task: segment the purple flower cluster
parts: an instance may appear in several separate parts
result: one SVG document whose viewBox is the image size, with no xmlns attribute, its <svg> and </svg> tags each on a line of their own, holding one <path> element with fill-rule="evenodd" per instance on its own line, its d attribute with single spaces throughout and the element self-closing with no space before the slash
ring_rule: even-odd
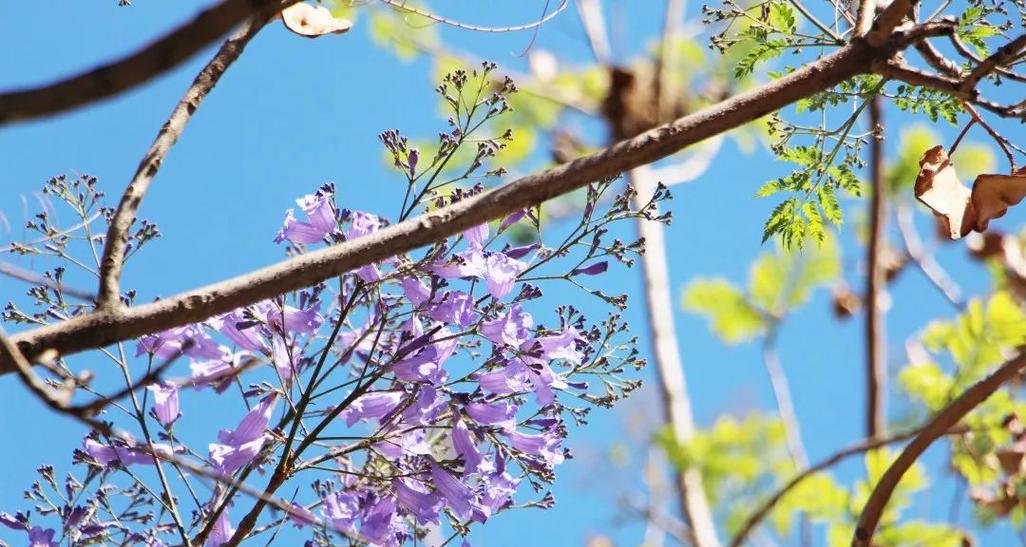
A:
<svg viewBox="0 0 1026 547">
<path fill-rule="evenodd" d="M 625 209 L 594 221 L 588 216 L 559 249 L 538 244 L 497 249 L 502 232 L 525 216 L 524 211 L 507 218 L 493 235 L 488 224 L 478 225 L 416 257 L 401 255 L 356 269 L 333 282 L 240 308 L 205 321 L 139 338 L 136 353 L 152 363 L 180 359 L 188 362 L 189 377 L 163 380 L 146 386 L 144 402 L 161 439 L 138 441 L 128 434 L 85 437 L 78 459 L 107 481 L 133 466 L 174 465 L 185 460 L 208 470 L 210 477 L 246 479 L 252 471 L 270 475 L 275 486 L 305 482 L 313 490 L 285 503 L 285 518 L 311 533 L 310 545 L 335 544 L 341 535 L 373 545 L 396 546 L 423 536 L 429 526 L 447 527 L 458 533 L 514 505 L 514 499 L 525 482 L 536 490 L 554 479 L 554 468 L 569 458 L 567 417 L 582 424 L 589 408 L 565 404 L 563 399 L 606 406 L 639 385 L 619 375 L 628 366 L 641 366 L 632 341 L 615 342 L 627 329 L 615 313 L 592 325 L 573 306 L 561 306 L 543 326 L 529 310 L 543 294 L 530 278 L 571 278 L 605 273 L 609 255 L 620 261 L 630 246 L 601 244 L 605 224 L 631 214 Z M 305 247 L 367 238 L 388 227 L 388 221 L 373 214 L 337 208 L 332 185 L 297 200 L 303 219 L 290 209 L 275 240 L 302 252 Z M 215 547 L 229 540 L 242 525 L 239 512 L 254 501 L 222 484 L 196 506 L 186 532 Z M 205 450 L 190 445 L 177 436 L 181 428 L 200 429 L 207 423 L 199 398 L 232 398 L 236 385 L 246 405 L 235 426 L 207 433 Z M 26 532 L 40 545 L 52 545 L 54 530 L 31 527 L 27 518 L 2 516 L 0 523 Z M 552 269 L 576 246 L 589 248 L 588 255 L 556 276 L 537 274 Z M 177 527 L 164 518 L 154 533 L 173 533 Z M 598 394 L 577 378 L 583 375 L 600 385 Z M 479 190 L 457 191 L 450 199 L 457 201 Z M 550 506 L 549 496 L 526 504 Z M 146 543 L 157 546 L 161 540 L 147 535 Z"/>
</svg>

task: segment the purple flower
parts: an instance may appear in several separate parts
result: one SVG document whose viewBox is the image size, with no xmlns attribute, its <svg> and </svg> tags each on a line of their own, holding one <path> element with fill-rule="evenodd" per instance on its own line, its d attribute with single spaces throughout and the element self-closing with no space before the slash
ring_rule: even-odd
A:
<svg viewBox="0 0 1026 547">
<path fill-rule="evenodd" d="M 608 268 L 608 261 L 600 261 L 584 267 L 575 269 L 571 273 L 574 275 L 597 275 L 606 272 Z"/>
<path fill-rule="evenodd" d="M 517 278 L 528 266 L 524 263 L 511 258 L 504 253 L 492 253 L 487 258 L 486 267 L 484 277 L 491 295 L 495 298 L 502 298 L 510 293 Z"/>
<path fill-rule="evenodd" d="M 368 213 L 360 211 L 353 211 L 350 216 L 350 226 L 345 235 L 348 240 L 359 238 L 378 231 L 383 224 L 383 220 L 378 216 Z"/>
<path fill-rule="evenodd" d="M 336 210 L 333 198 L 334 192 L 323 188 L 314 194 L 306 195 L 296 200 L 297 205 L 303 210 L 306 215 L 310 225 L 323 232 L 325 235 L 333 231 L 337 227 L 336 216 L 337 218 Z"/>
<path fill-rule="evenodd" d="M 494 371 L 483 374 L 477 378 L 481 389 L 487 393 L 499 395 L 505 395 L 529 391 L 532 386 L 530 382 L 528 368 L 522 363 L 518 361 L 509 363 L 501 368 Z"/>
<path fill-rule="evenodd" d="M 296 200 L 297 205 L 302 209 L 307 217 L 308 222 L 299 221 L 295 218 L 294 209 L 288 209 L 281 229 L 273 240 L 277 243 L 287 240 L 295 244 L 313 244 L 321 241 L 336 228 L 336 212 L 333 200 L 333 193 L 329 190 L 323 189 L 314 194 L 304 196 Z"/>
<path fill-rule="evenodd" d="M 476 472 L 483 458 L 482 454 L 478 450 L 472 434 L 466 425 L 462 420 L 456 420 L 450 433 L 452 445 L 456 453 L 463 457 L 465 463 L 464 472 L 465 475 Z"/>
<path fill-rule="evenodd" d="M 213 328 L 231 340 L 240 348 L 253 351 L 266 351 L 266 345 L 261 335 L 258 324 L 254 321 L 245 319 L 241 310 L 236 310 L 210 319 L 208 322 Z"/>
<path fill-rule="evenodd" d="M 476 422 L 483 425 L 492 425 L 508 428 L 515 426 L 515 418 L 518 408 L 516 405 L 505 403 L 493 403 L 489 404 L 472 402 L 467 404 L 464 408 L 467 415 Z"/>
<path fill-rule="evenodd" d="M 154 464 L 154 457 L 141 448 L 125 446 L 110 446 L 102 445 L 92 438 L 86 437 L 83 442 L 83 451 L 101 465 L 106 466 L 117 464 L 125 467 L 136 464 Z M 173 452 L 170 446 L 166 444 L 154 443 L 153 450 L 158 456 L 171 457 Z"/>
<path fill-rule="evenodd" d="M 415 517 L 419 524 L 425 524 L 431 522 L 439 524 L 438 516 L 444 503 L 443 499 L 436 493 L 431 493 L 416 487 L 403 479 L 395 479 L 393 484 L 399 504 L 410 514 Z"/>
<path fill-rule="evenodd" d="M 280 333 L 313 334 L 323 323 L 323 318 L 319 312 L 321 304 L 316 302 L 304 309 L 300 309 L 287 305 L 283 306 L 269 300 L 265 300 L 256 304 L 252 307 L 255 316 L 266 323 Z"/>
<path fill-rule="evenodd" d="M 470 295 L 461 291 L 447 291 L 438 303 L 428 307 L 428 316 L 437 321 L 449 324 L 454 324 L 463 327 L 469 326 L 477 321 L 478 315 L 474 310 L 474 301 Z"/>
<path fill-rule="evenodd" d="M 20 512 L 16 515 L 12 515 L 6 512 L 2 512 L 0 515 L 0 523 L 12 529 L 17 530 L 26 531 L 29 529 L 28 524 L 28 520 L 26 516 Z"/>
<path fill-rule="evenodd" d="M 487 260 L 485 254 L 478 248 L 472 247 L 467 251 L 453 255 L 448 260 L 434 264 L 431 268 L 432 273 L 444 278 L 478 278 L 484 275 L 487 268 Z"/>
<path fill-rule="evenodd" d="M 577 348 L 578 344 L 582 339 L 575 327 L 571 327 L 558 334 L 537 338 L 533 343 L 529 342 L 520 348 L 529 351 L 540 350 L 540 357 L 547 360 L 563 359 L 579 365 L 584 356 Z"/>
<path fill-rule="evenodd" d="M 291 380 L 294 375 L 299 373 L 302 363 L 298 362 L 301 358 L 297 353 L 295 347 L 291 344 L 287 347 L 285 342 L 279 337 L 275 337 L 272 341 L 272 350 L 271 355 L 273 363 L 281 380 L 287 383 Z"/>
<path fill-rule="evenodd" d="M 463 232 L 463 235 L 471 249 L 482 249 L 489 235 L 489 228 L 487 223 L 482 223 Z"/>
<path fill-rule="evenodd" d="M 274 409 L 277 398 L 277 394 L 272 394 L 266 397 L 243 418 L 235 430 L 221 430 L 218 434 L 219 442 L 209 444 L 209 455 L 215 466 L 221 473 L 229 475 L 253 460 L 263 447 L 268 437 L 265 433 L 269 421 Z"/>
<path fill-rule="evenodd" d="M 411 303 L 415 307 L 419 307 L 430 298 L 431 292 L 430 288 L 425 285 L 418 279 L 414 277 L 407 277 L 400 282 L 405 296 Z"/>
<path fill-rule="evenodd" d="M 500 231 L 502 231 L 517 222 L 527 214 L 527 209 L 522 209 L 515 212 L 506 217 L 501 224 Z"/>
<path fill-rule="evenodd" d="M 509 438 L 511 446 L 525 454 L 538 457 L 550 468 L 563 462 L 564 456 L 561 448 L 562 438 L 551 428 L 540 434 L 533 434 L 521 433 L 515 430 L 509 430 L 503 433 Z"/>
<path fill-rule="evenodd" d="M 219 547 L 230 540 L 236 530 L 229 521 L 228 511 L 222 511 L 211 530 L 204 547 Z"/>
<path fill-rule="evenodd" d="M 493 457 L 496 463 L 494 472 L 481 475 L 483 493 L 480 502 L 484 513 L 491 516 L 507 505 L 516 489 L 519 481 L 515 479 L 505 471 L 505 462 L 498 450 Z"/>
<path fill-rule="evenodd" d="M 59 544 L 53 541 L 55 530 L 51 529 L 43 529 L 39 527 L 33 527 L 28 533 L 29 547 L 58 547 Z"/>
<path fill-rule="evenodd" d="M 473 490 L 435 462 L 431 462 L 431 467 L 430 471 L 432 479 L 438 491 L 446 500 L 449 507 L 461 518 L 468 518 L 474 506 L 473 502 L 475 497 Z"/>
<path fill-rule="evenodd" d="M 533 317 L 528 313 L 523 311 L 519 304 L 514 304 L 507 313 L 491 321 L 483 322 L 481 331 L 483 336 L 496 344 L 505 344 L 517 348 L 529 338 L 529 330 L 533 325 Z"/>
<path fill-rule="evenodd" d="M 510 258 L 519 260 L 520 259 L 539 248 L 541 244 L 535 243 L 529 245 L 510 248 L 503 251 L 503 253 Z"/>
<path fill-rule="evenodd" d="M 406 524 L 396 511 L 396 505 L 394 499 L 385 495 L 367 509 L 360 527 L 360 534 L 371 540 L 374 545 L 390 546 L 397 546 L 401 543 L 396 536 L 406 529 Z"/>
<path fill-rule="evenodd" d="M 249 355 L 244 352 L 233 354 L 227 354 L 220 359 L 200 361 L 194 361 L 190 363 L 191 374 L 191 381 L 197 390 L 209 385 L 213 385 L 216 392 L 220 393 L 227 389 L 231 379 L 242 370 L 240 360 Z"/>
<path fill-rule="evenodd" d="M 150 385 L 146 388 L 153 393 L 154 399 L 153 413 L 160 423 L 168 428 L 180 415 L 178 385 L 167 381 Z"/>
<path fill-rule="evenodd" d="M 359 501 L 353 494 L 343 491 L 334 491 L 326 493 L 322 498 L 323 503 L 322 512 L 323 516 L 332 524 L 335 529 L 344 533 L 348 533 L 352 534 L 355 530 L 355 523 L 359 516 Z"/>
<path fill-rule="evenodd" d="M 184 354 L 192 357 L 214 359 L 222 357 L 228 349 L 218 345 L 205 332 L 201 326 L 194 324 L 167 330 L 153 335 L 147 335 L 139 338 L 136 352 L 136 356 L 148 353 L 159 359 L 171 359 Z"/>
<path fill-rule="evenodd" d="M 301 505 L 294 503 L 292 503 L 288 512 L 288 516 L 297 528 L 302 528 L 306 526 L 311 526 L 315 524 L 317 519 L 310 511 Z"/>
<path fill-rule="evenodd" d="M 378 391 L 364 394 L 353 401 L 350 406 L 343 411 L 341 415 L 345 417 L 347 425 L 351 427 L 358 421 L 372 419 L 380 419 L 394 410 L 405 395 L 402 391 Z"/>
<path fill-rule="evenodd" d="M 409 175 L 412 179 L 415 175 L 416 168 L 419 160 L 419 150 L 416 148 L 412 148 L 409 152 L 407 156 L 408 162 L 408 169 Z"/>
</svg>

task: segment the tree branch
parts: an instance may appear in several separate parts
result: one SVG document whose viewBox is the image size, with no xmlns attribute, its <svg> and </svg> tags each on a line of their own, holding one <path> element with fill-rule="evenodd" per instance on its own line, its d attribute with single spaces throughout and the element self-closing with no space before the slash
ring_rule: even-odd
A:
<svg viewBox="0 0 1026 547">
<path fill-rule="evenodd" d="M 914 224 L 914 217 L 912 209 L 903 205 L 898 208 L 897 215 L 898 225 L 906 250 L 921 271 L 927 278 L 944 296 L 948 301 L 958 309 L 962 309 L 964 305 L 962 300 L 960 288 L 924 248 Z"/>
<path fill-rule="evenodd" d="M 248 43 L 270 20 L 273 14 L 265 12 L 249 19 L 240 30 L 223 43 L 219 50 L 196 77 L 159 131 L 156 138 L 142 159 L 132 179 L 124 193 L 108 230 L 100 266 L 100 281 L 97 308 L 112 309 L 120 304 L 120 294 L 119 285 L 130 231 L 143 198 L 169 150 L 174 146 L 192 115 L 207 95 L 216 85 L 224 73 L 239 57 Z"/>
<path fill-rule="evenodd" d="M 962 81 L 960 85 L 960 90 L 967 92 L 976 88 L 980 81 L 1000 67 L 1009 63 L 1016 59 L 1021 54 L 1026 46 L 1026 34 L 1024 34 L 1007 43 L 977 65 Z"/>
<path fill-rule="evenodd" d="M 870 145 L 870 159 L 869 163 L 872 191 L 870 217 L 870 237 L 867 249 L 868 265 L 865 299 L 867 310 L 865 317 L 866 369 L 866 436 L 871 439 L 882 435 L 886 428 L 885 398 L 886 394 L 886 344 L 885 313 L 882 304 L 887 282 L 885 269 L 881 261 L 886 245 L 886 203 L 887 191 L 884 178 L 882 121 L 881 102 L 879 98 L 872 98 L 869 107 L 869 118 L 873 135 Z"/>
<path fill-rule="evenodd" d="M 479 195 L 386 228 L 368 236 L 305 254 L 234 278 L 145 305 L 125 309 L 101 310 L 60 323 L 23 332 L 13 338 L 29 360 L 49 348 L 65 355 L 135 338 L 141 335 L 195 322 L 271 297 L 308 286 L 366 265 L 424 246 L 484 222 L 545 201 L 596 181 L 663 158 L 691 145 L 734 128 L 865 72 L 875 60 L 892 56 L 898 46 L 890 43 L 878 49 L 858 40 L 776 80 L 592 154 L 535 175 L 527 176 Z M 10 360 L 0 358 L 0 374 L 14 370 Z"/>
<path fill-rule="evenodd" d="M 0 93 L 0 124 L 27 120 L 55 114 L 112 96 L 142 84 L 182 63 L 251 15 L 271 16 L 299 0 L 226 0 L 202 12 L 191 21 L 127 57 L 45 86 Z"/>
<path fill-rule="evenodd" d="M 669 281 L 664 228 L 661 223 L 638 218 L 638 235 L 644 239 L 646 248 L 642 258 L 648 327 L 651 335 L 653 360 L 655 364 L 665 420 L 678 443 L 686 443 L 694 437 L 695 429 L 683 365 L 681 360 L 672 310 L 668 303 L 673 301 Z M 676 489 L 682 511 L 691 529 L 695 547 L 714 547 L 720 545 L 710 507 L 706 497 L 701 475 L 697 469 L 676 469 Z M 656 183 L 646 166 L 630 170 L 628 177 L 635 190 L 635 204 L 641 208 L 648 203 L 656 189 Z"/>
<path fill-rule="evenodd" d="M 852 547 L 869 547 L 885 508 L 894 491 L 904 474 L 937 438 L 942 436 L 965 416 L 988 398 L 1006 382 L 1018 375 L 1026 365 L 1026 354 L 1020 354 L 1006 362 L 984 379 L 970 387 L 957 398 L 935 414 L 884 473 L 870 495 L 861 513 L 852 541 Z"/>
<path fill-rule="evenodd" d="M 731 541 L 731 547 L 741 547 L 745 541 L 759 523 L 763 521 L 780 501 L 806 479 L 839 463 L 849 457 L 867 452 L 878 448 L 910 439 L 918 434 L 923 428 L 918 428 L 883 438 L 874 438 L 866 439 L 843 449 L 809 467 L 792 478 L 767 499 L 748 517 L 738 533 Z M 956 430 L 946 432 L 950 434 L 960 433 L 963 431 Z"/>
</svg>

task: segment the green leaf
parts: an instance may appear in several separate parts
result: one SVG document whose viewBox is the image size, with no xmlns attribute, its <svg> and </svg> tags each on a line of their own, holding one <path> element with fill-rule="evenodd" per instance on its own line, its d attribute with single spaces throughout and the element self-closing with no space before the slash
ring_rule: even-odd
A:
<svg viewBox="0 0 1026 547">
<path fill-rule="evenodd" d="M 764 318 L 747 301 L 741 291 L 724 279 L 700 279 L 693 282 L 685 289 L 683 297 L 683 306 L 686 310 L 698 313 L 705 316 L 709 322 L 711 330 L 727 343 L 732 344 L 747 340 L 765 331 L 766 326 Z"/>
</svg>

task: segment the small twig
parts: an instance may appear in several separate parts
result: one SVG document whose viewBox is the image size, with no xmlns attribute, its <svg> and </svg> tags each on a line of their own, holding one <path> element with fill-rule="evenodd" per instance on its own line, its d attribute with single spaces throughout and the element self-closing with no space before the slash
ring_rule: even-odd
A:
<svg viewBox="0 0 1026 547">
<path fill-rule="evenodd" d="M 971 127 L 976 123 L 976 119 L 974 117 L 965 125 L 948 149 L 947 153 L 949 157 L 953 155 L 958 146 L 966 135 Z"/>
<path fill-rule="evenodd" d="M 970 114 L 975 122 L 982 126 L 988 133 L 998 144 L 1006 155 L 1013 173 L 1018 169 L 1012 152 L 1007 145 L 1007 140 L 1001 135 L 982 118 L 972 105 L 967 102 L 963 101 L 963 106 Z"/>
<path fill-rule="evenodd" d="M 1026 354 L 1020 354 L 1007 361 L 989 375 L 966 390 L 958 397 L 934 415 L 921 429 L 879 479 L 863 508 L 856 527 L 852 541 L 852 547 L 867 547 L 871 545 L 874 534 L 888 502 L 904 474 L 918 459 L 934 441 L 942 436 L 970 412 L 987 399 L 1005 383 L 1018 375 L 1026 365 Z"/>
<path fill-rule="evenodd" d="M 45 286 L 59 292 L 63 295 L 71 296 L 78 299 L 88 302 L 94 302 L 96 295 L 83 290 L 73 288 L 62 283 L 59 284 L 52 280 L 39 275 L 33 272 L 5 262 L 0 262 L 0 274 L 5 275 L 32 284 Z"/>
<path fill-rule="evenodd" d="M 195 111 L 225 72 L 240 56 L 248 43 L 270 19 L 271 14 L 265 13 L 249 19 L 241 29 L 225 41 L 216 54 L 199 73 L 175 107 L 167 121 L 163 124 L 154 141 L 143 157 L 124 193 L 109 226 L 101 260 L 99 293 L 97 306 L 101 309 L 111 309 L 120 303 L 120 279 L 131 228 L 142 200 L 167 154 L 176 142 Z"/>
<path fill-rule="evenodd" d="M 731 541 L 731 547 L 740 547 L 748 537 L 782 499 L 806 479 L 839 463 L 849 457 L 865 453 L 878 448 L 910 439 L 920 432 L 923 428 L 918 428 L 903 432 L 884 438 L 869 438 L 840 450 L 802 471 L 785 483 L 772 495 L 768 498 L 748 517 L 738 533 Z M 950 430 L 948 434 L 961 434 L 964 430 Z"/>
<path fill-rule="evenodd" d="M 914 224 L 914 215 L 912 209 L 903 205 L 898 207 L 897 215 L 898 225 L 906 251 L 911 259 L 915 262 L 919 269 L 927 278 L 944 296 L 956 308 L 961 309 L 964 305 L 961 296 L 961 289 L 946 273 L 942 267 L 925 250 Z"/>
<path fill-rule="evenodd" d="M 201 13 L 192 20 L 133 54 L 108 64 L 45 86 L 8 92 L 0 94 L 0 124 L 52 115 L 112 96 L 137 86 L 179 65 L 227 32 L 238 23 L 253 15 L 270 16 L 299 0 L 226 0 Z"/>
<path fill-rule="evenodd" d="M 1006 65 L 1013 61 L 1021 54 L 1024 47 L 1026 47 L 1026 34 L 1024 34 L 1005 44 L 992 54 L 983 60 L 964 78 L 960 84 L 960 89 L 964 91 L 974 90 L 980 81 L 1001 66 Z"/>
<path fill-rule="evenodd" d="M 948 36 L 956 50 L 962 55 L 976 63 L 981 63 L 984 61 L 968 48 L 960 38 L 956 32 Z M 995 72 L 1009 79 L 1021 82 L 1026 82 L 1026 76 L 1002 67 L 996 67 Z"/>
<path fill-rule="evenodd" d="M 564 11 L 569 4 L 569 0 L 562 0 L 556 10 L 531 23 L 526 24 L 500 27 L 487 27 L 464 23 L 436 15 L 430 12 L 408 5 L 404 2 L 400 2 L 396 0 L 379 0 L 394 9 L 411 13 L 424 17 L 432 21 L 471 31 L 495 33 L 512 32 L 533 29 L 539 27 Z"/>
</svg>

